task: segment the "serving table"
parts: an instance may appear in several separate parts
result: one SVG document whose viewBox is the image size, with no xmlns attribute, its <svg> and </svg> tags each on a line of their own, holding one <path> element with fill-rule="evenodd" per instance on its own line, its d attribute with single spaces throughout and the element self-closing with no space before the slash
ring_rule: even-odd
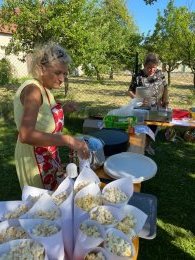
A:
<svg viewBox="0 0 195 260">
<path fill-rule="evenodd" d="M 132 152 L 137 153 L 144 154 L 145 147 L 146 135 L 144 134 L 137 135 L 133 134 L 129 134 L 129 145 L 130 143 L 129 151 Z M 113 180 L 112 178 L 105 173 L 103 167 L 101 167 L 95 171 L 99 178 L 100 178 L 102 187 L 103 187 L 108 183 Z M 139 238 L 137 237 L 133 239 L 133 243 L 135 248 L 135 254 L 132 260 L 136 260 L 138 255 L 139 247 Z M 140 192 L 141 188 L 141 183 L 134 183 L 134 191 L 136 192 Z"/>
<path fill-rule="evenodd" d="M 191 119 L 179 120 L 172 119 L 170 122 L 166 122 L 154 121 L 145 120 L 145 124 L 148 125 L 154 125 L 164 127 L 182 126 L 185 127 L 195 128 L 195 120 Z"/>
</svg>

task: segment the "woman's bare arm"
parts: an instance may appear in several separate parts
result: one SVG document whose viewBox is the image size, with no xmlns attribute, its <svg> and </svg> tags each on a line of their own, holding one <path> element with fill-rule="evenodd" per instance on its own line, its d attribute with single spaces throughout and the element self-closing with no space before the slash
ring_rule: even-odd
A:
<svg viewBox="0 0 195 260">
<path fill-rule="evenodd" d="M 40 90 L 36 85 L 30 85 L 25 87 L 22 97 L 21 101 L 24 107 L 24 112 L 22 117 L 21 124 L 19 131 L 19 140 L 24 143 L 35 146 L 53 146 L 51 145 L 60 146 L 67 146 L 78 151 L 85 150 L 85 154 L 88 154 L 88 148 L 86 144 L 76 139 L 69 135 L 58 135 L 47 133 L 40 131 L 36 130 L 35 127 L 39 110 L 42 103 L 42 96 Z"/>
<path fill-rule="evenodd" d="M 162 107 L 167 107 L 169 103 L 168 98 L 168 88 L 166 87 L 165 86 L 162 98 Z"/>
<path fill-rule="evenodd" d="M 128 90 L 127 95 L 131 97 L 131 98 L 135 98 L 136 97 L 134 92 L 130 90 Z"/>
</svg>

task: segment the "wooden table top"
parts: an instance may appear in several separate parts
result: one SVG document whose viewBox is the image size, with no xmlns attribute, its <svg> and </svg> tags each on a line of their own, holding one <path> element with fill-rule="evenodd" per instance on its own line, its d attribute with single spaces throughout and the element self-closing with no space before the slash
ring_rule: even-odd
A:
<svg viewBox="0 0 195 260">
<path fill-rule="evenodd" d="M 145 120 L 145 124 L 148 125 L 154 125 L 164 127 L 182 126 L 185 127 L 195 128 L 195 120 L 191 119 L 185 120 L 176 120 L 172 119 L 172 121 L 168 122 L 153 121 Z"/>
</svg>

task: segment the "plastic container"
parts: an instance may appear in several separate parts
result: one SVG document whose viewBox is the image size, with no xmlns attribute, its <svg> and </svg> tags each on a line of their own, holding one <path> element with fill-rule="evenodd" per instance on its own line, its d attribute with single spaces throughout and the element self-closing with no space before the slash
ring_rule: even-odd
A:
<svg viewBox="0 0 195 260">
<path fill-rule="evenodd" d="M 140 109 L 135 109 L 133 110 L 133 114 L 137 119 L 137 123 L 140 124 L 142 123 L 143 124 L 145 120 L 148 120 L 149 116 L 149 112 L 148 110 Z"/>
<path fill-rule="evenodd" d="M 125 130 L 129 128 L 129 126 L 132 127 L 137 123 L 137 118 L 134 116 L 123 116 L 108 115 L 106 116 L 105 116 L 103 120 L 106 128 L 114 128 L 121 129 Z"/>
<path fill-rule="evenodd" d="M 98 131 L 91 133 L 91 135 L 99 139 L 104 145 L 103 150 L 104 148 L 104 153 L 106 157 L 115 154 L 127 151 L 129 144 L 129 134 L 119 129 L 113 129 L 105 128 Z"/>
<path fill-rule="evenodd" d="M 130 205 L 132 205 L 138 208 L 148 215 L 148 217 L 144 226 L 142 230 L 139 234 L 139 237 L 147 239 L 152 239 L 156 237 L 156 232 L 157 212 L 157 198 L 153 195 L 144 193 L 134 192 L 132 197 L 131 198 L 128 203 Z"/>
<path fill-rule="evenodd" d="M 90 166 L 93 170 L 97 169 L 103 165 L 105 161 L 104 148 L 104 144 L 100 139 L 87 135 L 79 135 L 77 138 L 80 140 L 84 140 L 88 146 L 89 150 L 91 154 L 89 160 L 81 160 L 83 159 L 79 158 L 79 164 L 80 172 L 86 163 L 90 164 Z"/>
</svg>

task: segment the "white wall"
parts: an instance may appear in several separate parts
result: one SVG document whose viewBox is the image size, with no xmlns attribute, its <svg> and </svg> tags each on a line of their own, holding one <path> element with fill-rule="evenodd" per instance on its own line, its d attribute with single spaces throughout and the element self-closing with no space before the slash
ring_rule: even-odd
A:
<svg viewBox="0 0 195 260">
<path fill-rule="evenodd" d="M 12 36 L 8 34 L 4 34 L 0 33 L 0 59 L 5 58 L 7 58 L 10 62 L 13 68 L 13 70 L 14 76 L 18 78 L 23 77 L 28 75 L 26 62 L 22 62 L 17 58 L 22 58 L 22 56 L 21 54 L 17 56 L 12 54 L 10 55 L 5 56 L 4 48 L 3 50 L 1 47 L 2 46 L 7 46 Z"/>
<path fill-rule="evenodd" d="M 178 67 L 179 68 L 174 69 L 173 72 L 184 72 L 191 73 L 192 71 L 191 70 L 188 66 L 180 64 Z"/>
</svg>

